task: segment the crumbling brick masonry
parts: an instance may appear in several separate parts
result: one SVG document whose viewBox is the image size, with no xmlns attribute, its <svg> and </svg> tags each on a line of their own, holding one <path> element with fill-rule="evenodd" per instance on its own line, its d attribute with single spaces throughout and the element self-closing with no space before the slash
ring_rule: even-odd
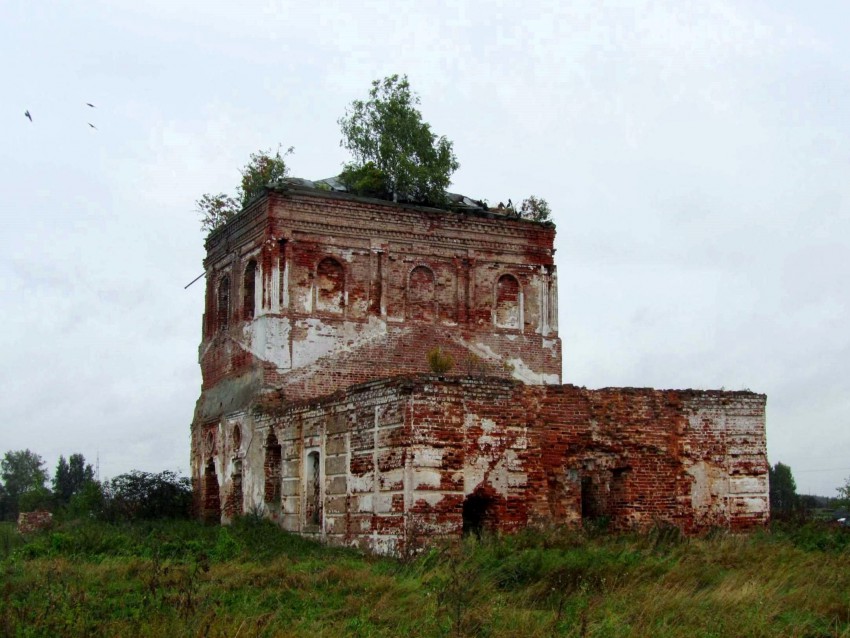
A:
<svg viewBox="0 0 850 638">
<path fill-rule="evenodd" d="M 664 522 L 691 534 L 716 525 L 740 530 L 765 523 L 768 515 L 764 396 L 747 392 L 611 388 L 592 390 L 561 384 L 561 347 L 557 332 L 556 274 L 553 259 L 554 227 L 482 209 L 468 202 L 451 211 L 406 206 L 292 184 L 266 193 L 208 239 L 206 308 L 200 352 L 203 386 L 192 427 L 192 471 L 198 510 L 210 520 L 227 522 L 240 513 L 259 512 L 292 531 L 394 554 L 432 537 L 486 529 L 508 531 L 532 524 L 579 524 L 582 520 L 603 518 L 616 528 L 641 528 Z M 452 354 L 458 365 L 445 378 L 429 374 L 426 354 L 437 345 Z"/>
</svg>

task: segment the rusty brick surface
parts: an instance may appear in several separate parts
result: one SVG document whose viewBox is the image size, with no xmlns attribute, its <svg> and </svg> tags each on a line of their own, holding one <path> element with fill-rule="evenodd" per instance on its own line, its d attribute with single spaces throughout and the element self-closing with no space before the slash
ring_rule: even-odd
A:
<svg viewBox="0 0 850 638">
<path fill-rule="evenodd" d="M 440 536 L 485 530 L 512 531 L 528 525 L 577 525 L 592 519 L 621 530 L 673 524 L 688 534 L 718 526 L 740 531 L 766 523 L 768 516 L 764 396 L 748 392 L 608 388 L 593 390 L 561 384 L 552 226 L 481 214 L 460 214 L 298 189 L 267 194 L 208 239 L 206 305 L 199 358 L 204 380 L 192 427 L 192 479 L 201 516 L 224 522 L 247 512 L 265 515 L 290 531 L 391 554 Z M 442 377 L 429 373 L 426 354 L 437 345 L 452 355 L 458 365 Z"/>
<path fill-rule="evenodd" d="M 508 532 L 530 525 L 577 525 L 587 520 L 602 520 L 613 529 L 645 529 L 659 524 L 674 525 L 689 534 L 716 527 L 744 530 L 767 522 L 767 470 L 763 395 L 741 392 L 612 388 L 592 390 L 569 385 L 531 386 L 505 379 L 462 376 L 413 375 L 384 379 L 350 387 L 320 399 L 288 403 L 271 416 L 259 417 L 265 433 L 247 447 L 245 464 L 256 471 L 226 485 L 225 503 L 232 503 L 235 490 L 250 510 L 264 504 L 286 529 L 383 552 L 397 552 L 416 540 L 460 533 L 473 524 L 483 529 Z M 323 459 L 317 498 L 323 503 L 323 521 L 312 526 L 303 516 L 313 483 L 303 473 L 303 460 L 311 451 Z M 311 436 L 293 441 L 292 463 L 278 468 L 276 434 L 295 422 L 310 423 Z M 382 415 L 403 415 L 403 422 L 392 428 L 393 437 L 383 438 Z M 272 499 L 289 503 L 291 516 L 278 519 Z M 349 424 L 342 433 L 330 431 L 339 423 Z M 240 418 L 249 424 L 254 417 L 245 413 Z"/>
</svg>

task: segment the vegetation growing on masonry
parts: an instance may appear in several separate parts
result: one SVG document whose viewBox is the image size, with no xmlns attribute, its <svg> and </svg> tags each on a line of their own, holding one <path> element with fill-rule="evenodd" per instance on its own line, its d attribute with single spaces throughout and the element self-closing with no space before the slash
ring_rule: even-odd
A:
<svg viewBox="0 0 850 638">
<path fill-rule="evenodd" d="M 352 187 L 387 192 L 393 200 L 441 206 L 446 204 L 446 192 L 452 175 L 459 167 L 452 143 L 445 137 L 434 134 L 417 107 L 421 100 L 411 89 L 406 76 L 393 75 L 383 79 L 374 81 L 367 100 L 354 100 L 339 121 L 343 138 L 339 143 L 353 153 L 354 159 L 343 171 L 343 181 Z"/>
<path fill-rule="evenodd" d="M 289 168 L 285 159 L 295 151 L 291 146 L 282 154 L 279 145 L 274 154 L 270 150 L 260 150 L 250 155 L 249 161 L 240 171 L 242 178 L 233 197 L 225 193 L 205 194 L 196 201 L 196 210 L 200 214 L 203 232 L 210 232 L 223 225 L 238 213 L 253 199 L 260 194 L 265 186 L 278 182 L 289 175 Z"/>
<path fill-rule="evenodd" d="M 531 195 L 522 202 L 520 208 L 519 213 L 520 217 L 534 221 L 541 222 L 546 222 L 551 220 L 551 209 L 547 201 L 543 198 L 539 198 L 533 195 Z"/>
<path fill-rule="evenodd" d="M 432 132 L 419 110 L 420 98 L 411 88 L 406 75 L 396 75 L 373 81 L 367 100 L 354 100 L 338 121 L 342 135 L 340 145 L 351 151 L 353 159 L 345 164 L 339 179 L 349 192 L 363 196 L 444 208 L 449 206 L 447 191 L 452 175 L 459 167 L 451 141 Z M 208 233 L 222 226 L 239 212 L 268 185 L 277 183 L 289 176 L 290 172 L 286 159 L 293 151 L 292 146 L 282 153 L 279 145 L 277 151 L 261 150 L 251 154 L 249 161 L 240 171 L 242 179 L 233 196 L 223 192 L 203 194 L 196 202 L 196 211 L 200 214 L 202 230 Z M 532 195 L 525 199 L 517 210 L 511 205 L 503 208 L 513 216 L 539 222 L 551 221 L 551 210 L 546 200 Z M 319 181 L 316 186 L 318 190 L 331 190 L 327 184 Z"/>
<path fill-rule="evenodd" d="M 430 370 L 435 374 L 445 374 L 449 372 L 454 368 L 455 362 L 451 353 L 444 351 L 438 346 L 429 351 L 426 355 Z"/>
</svg>

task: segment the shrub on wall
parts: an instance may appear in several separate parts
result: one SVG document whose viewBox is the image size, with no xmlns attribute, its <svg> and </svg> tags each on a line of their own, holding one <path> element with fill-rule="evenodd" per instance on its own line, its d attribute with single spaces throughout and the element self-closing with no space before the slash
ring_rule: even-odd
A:
<svg viewBox="0 0 850 638">
<path fill-rule="evenodd" d="M 435 347 L 427 353 L 427 358 L 430 370 L 436 374 L 444 374 L 452 370 L 455 364 L 454 359 L 450 353 L 442 351 L 441 347 Z"/>
</svg>

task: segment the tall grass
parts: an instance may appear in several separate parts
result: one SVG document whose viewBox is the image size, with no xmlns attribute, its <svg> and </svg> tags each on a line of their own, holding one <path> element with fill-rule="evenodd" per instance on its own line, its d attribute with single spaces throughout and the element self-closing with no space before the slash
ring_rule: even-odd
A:
<svg viewBox="0 0 850 638">
<path fill-rule="evenodd" d="M 245 519 L 226 529 L 181 521 L 111 525 L 70 521 L 50 531 L 23 540 L 10 528 L 0 528 L 0 636 L 300 636 L 681 636 L 690 638 L 716 636 L 850 636 L 850 552 L 846 530 L 818 527 L 774 530 L 744 537 L 718 533 L 704 539 L 685 539 L 664 529 L 648 535 L 612 535 L 561 530 L 529 531 L 514 536 L 457 542 L 434 547 L 408 562 L 364 556 L 352 550 L 323 547 L 260 521 Z"/>
</svg>

